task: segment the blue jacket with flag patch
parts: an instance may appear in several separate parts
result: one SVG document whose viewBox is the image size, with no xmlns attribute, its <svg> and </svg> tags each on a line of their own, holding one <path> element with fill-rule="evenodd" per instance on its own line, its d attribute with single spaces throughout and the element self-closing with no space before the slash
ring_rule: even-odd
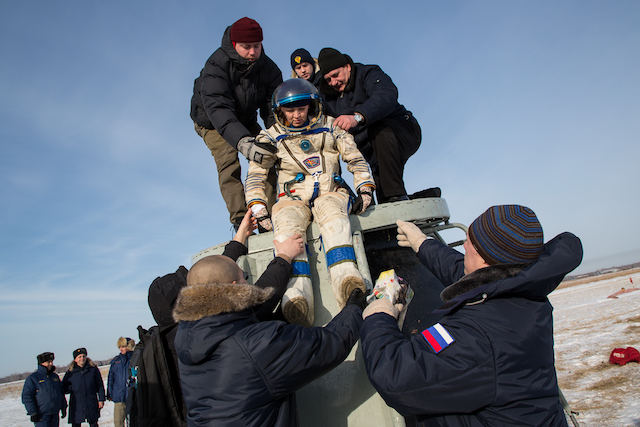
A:
<svg viewBox="0 0 640 427">
<path fill-rule="evenodd" d="M 554 363 L 552 307 L 547 298 L 567 274 L 578 266 L 582 259 L 582 244 L 574 234 L 563 233 L 547 243 L 541 256 L 532 264 L 503 264 L 486 267 L 464 276 L 464 255 L 435 240 L 425 240 L 418 253 L 419 258 L 447 288 L 441 294 L 446 304 L 439 309 L 445 314 L 437 327 L 407 338 L 399 331 L 395 318 L 386 314 L 378 313 L 365 318 L 361 330 L 361 341 L 367 372 L 371 382 L 387 403 L 405 416 L 414 416 L 424 426 L 567 426 L 560 401 Z"/>
</svg>

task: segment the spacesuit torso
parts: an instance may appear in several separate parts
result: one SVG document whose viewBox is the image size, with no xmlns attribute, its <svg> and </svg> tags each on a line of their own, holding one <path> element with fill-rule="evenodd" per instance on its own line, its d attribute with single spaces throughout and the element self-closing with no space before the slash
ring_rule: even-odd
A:
<svg viewBox="0 0 640 427">
<path fill-rule="evenodd" d="M 277 147 L 277 151 L 272 160 L 261 165 L 251 162 L 245 184 L 245 189 L 247 204 L 262 203 L 266 205 L 266 197 L 264 184 L 269 166 L 275 162 L 278 173 L 278 200 L 298 197 L 302 200 L 309 201 L 314 195 L 314 186 L 318 188 L 316 196 L 336 191 L 338 187 L 333 178 L 334 174 L 340 175 L 340 155 L 347 164 L 347 170 L 354 175 L 354 192 L 364 186 L 370 186 L 372 191 L 375 186 L 366 161 L 356 146 L 352 136 L 347 132 L 333 125 L 334 118 L 322 115 L 318 121 L 310 129 L 299 132 L 289 132 L 277 123 L 268 129 L 261 132 L 255 139 L 260 142 L 269 142 Z M 301 172 L 304 179 L 300 182 L 296 182 L 296 177 Z M 285 183 L 289 191 L 290 195 L 285 192 Z"/>
</svg>

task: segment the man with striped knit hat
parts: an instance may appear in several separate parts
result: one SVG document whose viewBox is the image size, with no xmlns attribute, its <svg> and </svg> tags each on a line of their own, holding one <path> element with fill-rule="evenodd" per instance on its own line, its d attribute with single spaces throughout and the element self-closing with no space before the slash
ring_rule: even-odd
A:
<svg viewBox="0 0 640 427">
<path fill-rule="evenodd" d="M 581 240 L 567 231 L 544 243 L 542 226 L 532 209 L 518 205 L 502 205 L 490 208 L 469 225 L 464 255 L 440 242 L 426 237 L 416 225 L 398 220 L 398 245 L 413 248 L 420 260 L 445 286 L 441 294 L 444 305 L 434 312 L 444 315 L 439 322 L 408 338 L 401 333 L 396 322 L 399 307 L 393 306 L 387 299 L 375 300 L 363 313 L 364 320 L 361 331 L 362 350 L 369 379 L 388 404 L 418 425 L 493 426 L 568 426 L 560 402 L 554 362 L 552 307 L 547 298 L 567 274 L 577 267 L 583 258 Z"/>
</svg>

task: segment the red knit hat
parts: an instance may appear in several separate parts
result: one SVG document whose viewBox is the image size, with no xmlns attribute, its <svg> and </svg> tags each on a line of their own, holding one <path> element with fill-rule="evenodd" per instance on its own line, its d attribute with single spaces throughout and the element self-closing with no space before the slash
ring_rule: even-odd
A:
<svg viewBox="0 0 640 427">
<path fill-rule="evenodd" d="M 247 17 L 243 17 L 234 23 L 231 28 L 230 35 L 231 41 L 235 43 L 250 43 L 261 42 L 263 39 L 262 29 L 256 21 Z"/>
</svg>

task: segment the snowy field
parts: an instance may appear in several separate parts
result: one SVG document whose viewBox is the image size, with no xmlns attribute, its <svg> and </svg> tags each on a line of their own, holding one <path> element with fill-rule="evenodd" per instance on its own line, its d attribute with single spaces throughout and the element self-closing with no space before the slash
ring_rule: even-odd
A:
<svg viewBox="0 0 640 427">
<path fill-rule="evenodd" d="M 610 299 L 606 297 L 631 286 L 630 276 L 637 288 L 640 283 L 640 270 L 620 277 L 601 280 L 595 279 L 589 282 L 556 290 L 549 296 L 554 307 L 556 363 L 560 385 L 573 411 L 578 412 L 577 419 L 581 427 L 613 426 L 618 427 L 640 427 L 640 363 L 633 362 L 623 366 L 610 364 L 608 360 L 612 350 L 617 347 L 625 348 L 630 346 L 640 350 L 640 290 L 619 295 L 617 299 Z M 20 399 L 23 381 L 0 385 L 0 427 L 32 427 Z M 98 425 L 105 427 L 113 427 L 113 402 L 105 402 Z M 101 367 L 106 389 L 106 378 L 108 367 Z M 69 422 L 65 418 L 60 425 L 65 426 Z"/>
<path fill-rule="evenodd" d="M 621 366 L 609 363 L 609 356 L 614 348 L 634 347 L 640 351 L 640 290 L 618 295 L 617 299 L 606 298 L 624 288 L 631 289 L 631 277 L 635 287 L 640 287 L 640 271 L 609 279 L 595 281 L 554 291 L 549 298 L 554 307 L 554 315 L 556 366 L 560 386 L 573 411 L 579 412 L 577 419 L 581 426 L 595 426 L 640 427 L 640 363 L 634 362 Z"/>
<path fill-rule="evenodd" d="M 0 385 L 0 427 L 33 427 L 34 425 L 26 414 L 26 410 L 21 401 L 21 395 L 24 381 L 17 381 Z M 113 427 L 113 410 L 114 406 L 113 402 L 106 401 L 101 413 L 98 423 L 100 427 Z M 106 391 L 109 366 L 102 366 L 100 369 Z M 64 427 L 68 426 L 68 418 L 60 419 L 60 427 Z M 88 427 L 89 423 L 82 423 L 82 427 Z M 63 373 L 57 372 L 62 379 Z"/>
</svg>

